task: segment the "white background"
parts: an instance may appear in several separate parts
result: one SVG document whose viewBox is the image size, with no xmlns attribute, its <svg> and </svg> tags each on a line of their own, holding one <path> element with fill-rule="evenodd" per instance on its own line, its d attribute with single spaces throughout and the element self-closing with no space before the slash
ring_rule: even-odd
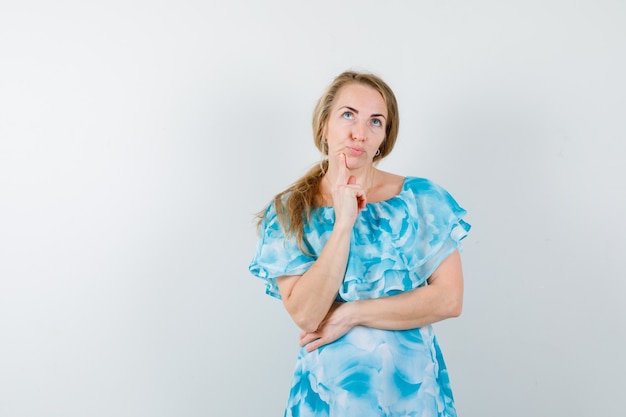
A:
<svg viewBox="0 0 626 417">
<path fill-rule="evenodd" d="M 318 160 L 312 141 L 310 122 L 313 105 L 331 79 L 345 69 L 367 70 L 382 76 L 397 92 L 402 125 L 396 151 L 379 166 L 399 174 L 427 177 L 446 187 L 467 210 L 473 228 L 465 243 L 466 298 L 463 316 L 435 325 L 448 365 L 461 417 L 593 416 L 626 414 L 624 403 L 626 289 L 624 269 L 626 123 L 626 3 L 620 0 L 558 1 L 253 1 L 1 1 L 0 6 L 0 415 L 4 417 L 85 416 L 282 416 L 297 350 L 297 331 L 279 302 L 265 295 L 263 283 L 247 271 L 256 243 L 253 214 Z"/>
</svg>

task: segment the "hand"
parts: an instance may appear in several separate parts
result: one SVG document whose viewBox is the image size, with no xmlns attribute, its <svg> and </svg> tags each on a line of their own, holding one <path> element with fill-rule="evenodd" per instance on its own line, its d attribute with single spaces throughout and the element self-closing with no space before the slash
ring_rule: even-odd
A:
<svg viewBox="0 0 626 417">
<path fill-rule="evenodd" d="M 353 225 L 359 210 L 365 208 L 366 204 L 366 192 L 360 185 L 356 184 L 356 178 L 350 174 L 348 167 L 345 154 L 339 154 L 338 173 L 335 184 L 332 188 L 333 206 L 335 210 L 336 218 L 337 222 L 344 220 L 351 226 Z"/>
<path fill-rule="evenodd" d="M 322 346 L 326 345 L 335 341 L 347 333 L 353 326 L 350 322 L 348 313 L 349 303 L 343 303 L 335 302 L 327 315 L 315 332 L 308 332 L 302 331 L 300 335 L 300 346 L 306 346 L 306 351 L 311 352 Z"/>
</svg>

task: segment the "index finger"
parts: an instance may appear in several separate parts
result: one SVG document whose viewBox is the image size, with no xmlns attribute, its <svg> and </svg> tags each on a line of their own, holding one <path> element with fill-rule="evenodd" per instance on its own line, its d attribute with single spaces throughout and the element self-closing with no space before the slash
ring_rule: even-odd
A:
<svg viewBox="0 0 626 417">
<path fill-rule="evenodd" d="M 349 176 L 350 178 L 350 173 L 347 167 L 346 160 L 346 156 L 344 153 L 340 153 L 342 154 L 339 154 L 339 165 L 337 179 L 337 185 L 344 185 L 348 184 Z"/>
</svg>

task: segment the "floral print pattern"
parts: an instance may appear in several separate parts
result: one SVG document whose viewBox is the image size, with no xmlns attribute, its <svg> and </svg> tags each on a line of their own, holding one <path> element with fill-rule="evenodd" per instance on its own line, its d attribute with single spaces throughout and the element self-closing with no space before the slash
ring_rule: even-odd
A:
<svg viewBox="0 0 626 417">
<path fill-rule="evenodd" d="M 297 361 L 285 415 L 290 417 L 317 416 L 446 416 L 456 416 L 447 370 L 438 344 L 431 326 L 401 331 L 382 330 L 358 326 L 336 341 L 310 353 L 301 348 Z M 466 213 L 445 189 L 425 178 L 407 177 L 399 194 L 388 200 L 368 204 L 359 214 L 353 229 L 350 252 L 343 284 L 339 290 L 338 299 L 346 302 L 392 295 L 423 286 L 440 263 L 456 249 L 462 250 L 460 242 L 468 233 L 471 226 L 462 219 Z M 308 269 L 322 250 L 333 228 L 334 212 L 332 207 L 315 208 L 311 221 L 305 228 L 305 246 L 309 254 L 303 254 L 294 238 L 286 239 L 278 223 L 274 207 L 270 204 L 263 221 L 256 253 L 249 267 L 251 273 L 265 280 L 267 294 L 280 299 L 276 278 L 285 275 L 301 275 Z"/>
</svg>

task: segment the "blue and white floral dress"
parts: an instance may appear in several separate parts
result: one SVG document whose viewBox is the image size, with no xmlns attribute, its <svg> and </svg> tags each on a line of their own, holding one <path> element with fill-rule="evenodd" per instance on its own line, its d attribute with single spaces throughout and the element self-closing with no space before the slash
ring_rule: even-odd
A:
<svg viewBox="0 0 626 417">
<path fill-rule="evenodd" d="M 358 417 L 381 416 L 456 416 L 447 370 L 431 325 L 410 330 L 394 331 L 357 326 L 336 341 L 309 353 L 302 348 L 298 356 L 285 415 L 291 417 L 354 416 Z M 346 273 L 337 297 L 346 302 L 394 295 L 426 285 L 426 281 L 440 263 L 456 249 L 461 249 L 460 241 L 467 235 L 471 225 L 462 220 L 465 212 L 446 190 L 429 180 L 415 177 L 407 177 L 399 194 L 388 200 L 368 204 L 359 214 L 353 229 Z M 252 273 L 266 281 L 266 293 L 280 299 L 276 278 L 285 275 L 302 275 L 315 261 L 330 236 L 334 222 L 334 209 L 330 207 L 315 208 L 310 223 L 305 226 L 305 247 L 311 255 L 303 254 L 294 238 L 286 239 L 278 223 L 274 207 L 270 205 L 263 221 L 256 253 L 249 267 Z"/>
</svg>

